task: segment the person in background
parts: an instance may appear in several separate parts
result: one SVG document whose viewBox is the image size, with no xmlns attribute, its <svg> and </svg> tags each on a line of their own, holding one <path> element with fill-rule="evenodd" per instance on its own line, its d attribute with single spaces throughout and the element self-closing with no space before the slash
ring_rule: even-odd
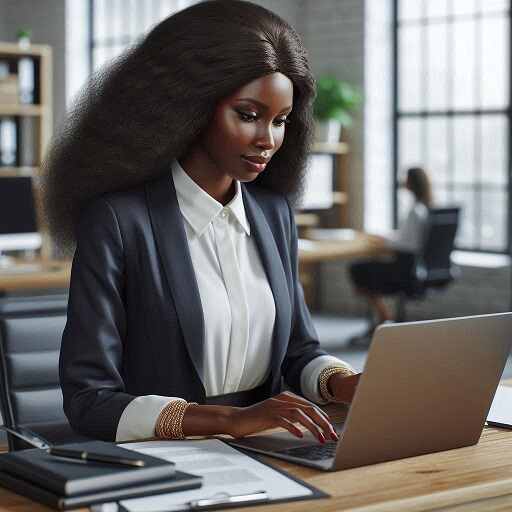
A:
<svg viewBox="0 0 512 512">
<path fill-rule="evenodd" d="M 73 429 L 84 435 L 116 442 L 146 438 L 179 439 L 189 435 L 227 434 L 237 437 L 279 426 L 302 438 L 301 427 L 309 430 L 321 442 L 338 437 L 327 417 L 316 404 L 351 401 L 360 376 L 346 363 L 322 351 L 297 276 L 297 234 L 291 202 L 298 196 L 311 143 L 314 82 L 304 48 L 297 33 L 277 15 L 257 5 L 237 0 L 212 0 L 196 4 L 162 21 L 136 46 L 92 80 L 52 144 L 45 166 L 45 199 L 52 233 L 66 246 L 75 247 L 66 327 L 63 335 L 59 367 L 65 412 Z"/>
<path fill-rule="evenodd" d="M 405 284 L 410 282 L 414 268 L 415 255 L 422 249 L 424 231 L 428 216 L 428 211 L 432 204 L 431 184 L 428 175 L 422 167 L 413 167 L 408 169 L 404 186 L 413 196 L 414 202 L 405 220 L 399 229 L 386 236 L 371 235 L 381 244 L 392 250 L 392 255 L 386 258 L 369 260 L 356 262 L 349 267 L 350 278 L 355 287 L 357 293 L 363 296 L 367 299 L 375 319 L 369 330 L 362 338 L 366 338 L 370 336 L 377 324 L 393 320 L 393 315 L 383 299 L 383 294 L 391 294 L 403 289 Z"/>
</svg>

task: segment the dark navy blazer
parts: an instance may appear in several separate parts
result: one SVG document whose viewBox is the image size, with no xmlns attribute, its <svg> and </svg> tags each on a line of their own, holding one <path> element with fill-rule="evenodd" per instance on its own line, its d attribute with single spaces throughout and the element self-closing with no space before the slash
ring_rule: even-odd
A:
<svg viewBox="0 0 512 512">
<path fill-rule="evenodd" d="M 138 396 L 151 394 L 182 397 L 189 401 L 205 403 L 205 391 L 202 383 L 203 367 L 204 322 L 200 297 L 172 177 L 170 172 L 157 179 L 130 190 L 108 194 L 97 200 L 81 215 L 72 270 L 67 323 L 63 335 L 59 366 L 65 413 L 76 431 L 88 436 L 113 441 L 122 412 L 131 400 Z M 244 206 L 275 301 L 276 309 L 268 397 L 281 391 L 282 379 L 296 392 L 300 392 L 300 374 L 305 365 L 317 356 L 325 354 L 320 348 L 297 276 L 297 235 L 292 211 L 285 197 L 252 184 L 242 185 Z"/>
</svg>

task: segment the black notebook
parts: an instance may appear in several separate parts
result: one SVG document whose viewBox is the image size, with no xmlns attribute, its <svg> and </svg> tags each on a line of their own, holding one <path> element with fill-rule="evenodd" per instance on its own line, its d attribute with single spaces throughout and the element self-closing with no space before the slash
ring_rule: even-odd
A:
<svg viewBox="0 0 512 512">
<path fill-rule="evenodd" d="M 124 458 L 145 461 L 145 467 L 133 467 L 91 462 L 85 463 L 79 460 L 68 460 L 60 459 L 51 455 L 45 450 L 37 448 L 12 452 L 0 455 L 0 471 L 24 479 L 61 496 L 73 496 L 105 490 L 111 490 L 129 486 L 146 484 L 157 480 L 172 479 L 176 473 L 174 464 L 163 459 L 135 452 L 108 442 L 98 441 L 71 443 L 59 446 L 61 448 L 81 450 Z"/>
<path fill-rule="evenodd" d="M 134 498 L 195 488 L 202 486 L 202 477 L 178 471 L 170 478 L 141 485 L 134 484 L 127 487 L 111 490 L 107 489 L 100 491 L 72 496 L 64 496 L 39 486 L 34 483 L 4 472 L 0 470 L 0 485 L 14 492 L 25 496 L 33 500 L 57 509 L 64 510 L 108 502 Z"/>
</svg>

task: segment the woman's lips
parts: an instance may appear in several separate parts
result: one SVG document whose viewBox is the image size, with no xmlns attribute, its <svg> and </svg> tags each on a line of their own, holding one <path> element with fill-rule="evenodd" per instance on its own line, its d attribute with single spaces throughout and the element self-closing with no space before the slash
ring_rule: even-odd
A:
<svg viewBox="0 0 512 512">
<path fill-rule="evenodd" d="M 266 162 L 264 163 L 258 163 L 254 162 L 243 156 L 242 155 L 242 159 L 250 170 L 254 172 L 260 172 L 264 170 L 267 164 Z"/>
</svg>

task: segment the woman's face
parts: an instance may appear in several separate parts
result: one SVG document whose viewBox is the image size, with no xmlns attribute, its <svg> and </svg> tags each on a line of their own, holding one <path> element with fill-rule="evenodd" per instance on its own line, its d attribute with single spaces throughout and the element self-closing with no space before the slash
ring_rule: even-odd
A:
<svg viewBox="0 0 512 512">
<path fill-rule="evenodd" d="M 293 107 L 293 83 L 282 73 L 273 73 L 252 81 L 218 104 L 211 122 L 201 139 L 199 146 L 205 154 L 213 172 L 217 172 L 224 176 L 245 182 L 254 180 L 265 168 L 269 161 L 282 145 L 285 135 L 287 116 Z"/>
</svg>

